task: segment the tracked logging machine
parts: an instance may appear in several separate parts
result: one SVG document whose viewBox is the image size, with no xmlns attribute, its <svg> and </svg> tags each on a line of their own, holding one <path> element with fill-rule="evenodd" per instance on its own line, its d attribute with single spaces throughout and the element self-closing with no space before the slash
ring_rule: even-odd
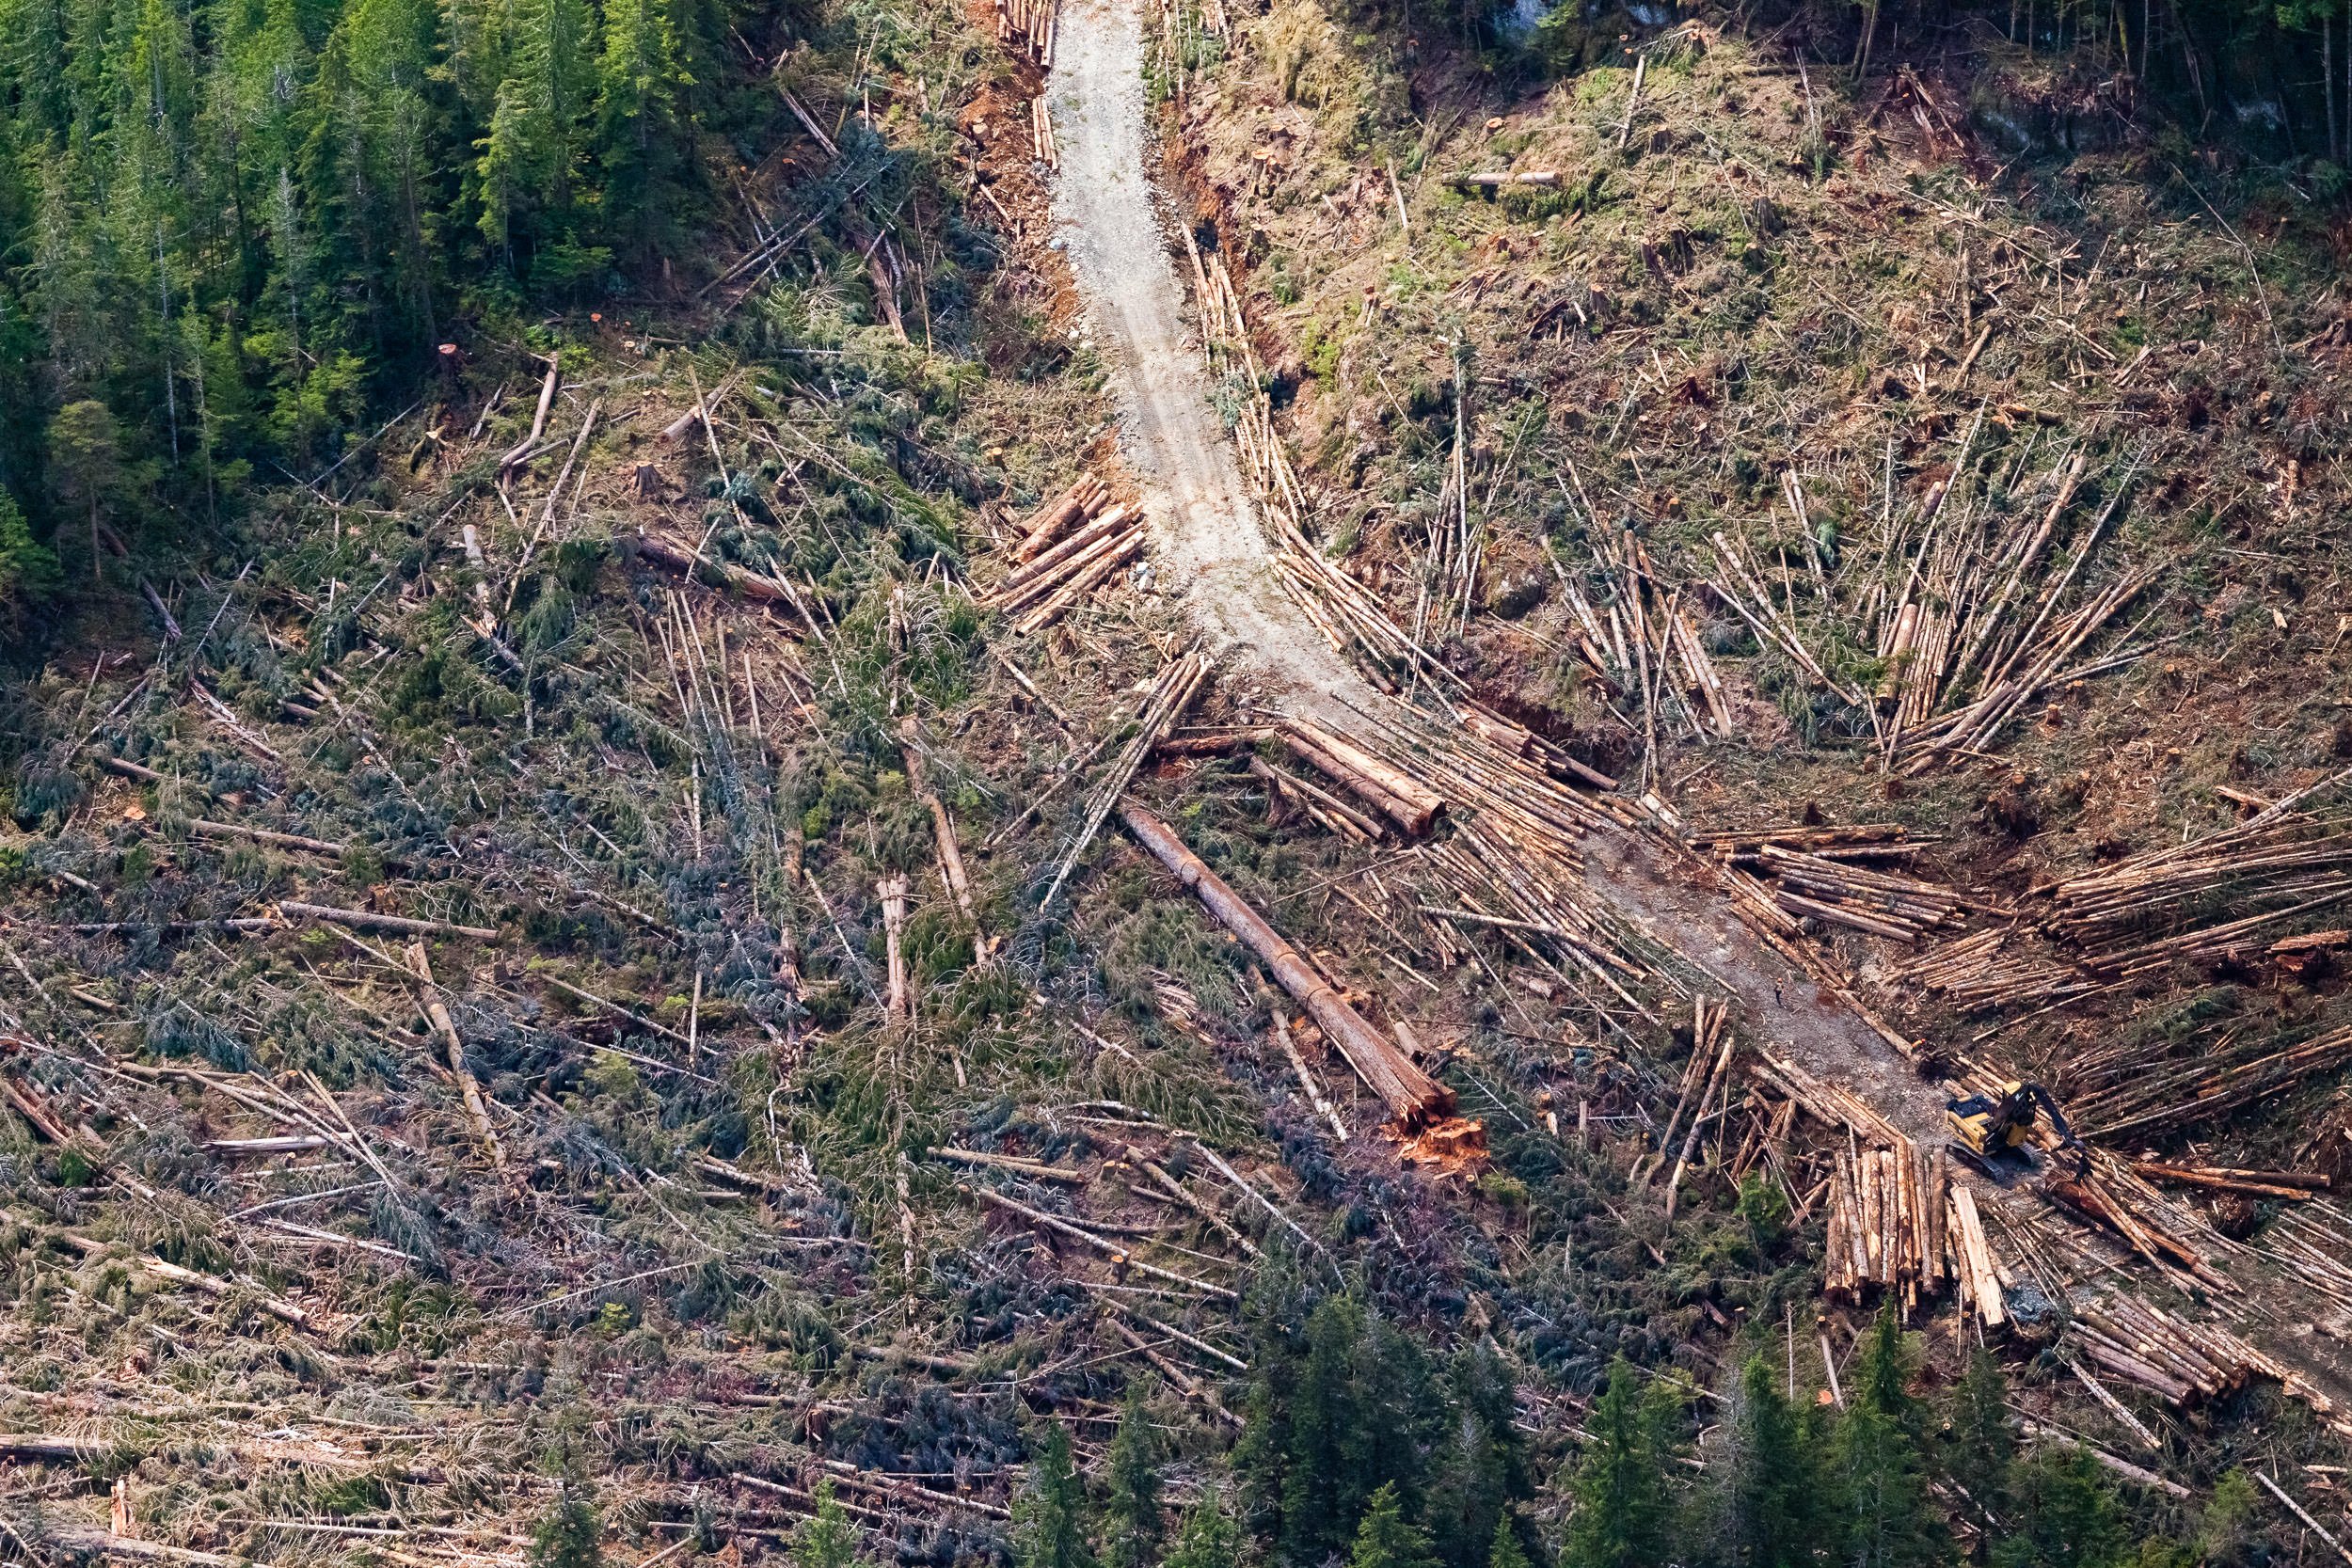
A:
<svg viewBox="0 0 2352 1568">
<path fill-rule="evenodd" d="M 1946 1113 L 1956 1140 L 1979 1160 L 1988 1162 L 2034 1137 L 2038 1117 L 2045 1117 L 2055 1140 L 2054 1151 L 2070 1155 L 2078 1174 L 2088 1165 L 2089 1148 L 2076 1137 L 2051 1094 L 2037 1082 L 2010 1081 L 1994 1093 L 1962 1096 L 1956 1093 L 1947 1101 Z"/>
</svg>

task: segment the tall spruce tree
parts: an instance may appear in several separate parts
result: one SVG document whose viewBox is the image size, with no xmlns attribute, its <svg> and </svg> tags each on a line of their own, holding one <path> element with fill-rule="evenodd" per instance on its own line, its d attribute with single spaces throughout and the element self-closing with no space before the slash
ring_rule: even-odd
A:
<svg viewBox="0 0 2352 1568">
<path fill-rule="evenodd" d="M 1147 1568 L 1156 1560 L 1165 1535 L 1155 1437 L 1137 1389 L 1130 1386 L 1107 1460 L 1106 1492 L 1101 1511 L 1104 1568 Z"/>
<path fill-rule="evenodd" d="M 62 502 L 87 515 L 92 580 L 101 578 L 104 554 L 101 537 L 108 517 L 128 487 L 129 478 L 119 421 L 105 404 L 93 399 L 82 399 L 61 408 L 51 425 L 50 451 L 52 468 Z"/>
<path fill-rule="evenodd" d="M 1483 1342 L 1464 1349 L 1454 1357 L 1448 1375 L 1449 1420 L 1431 1489 L 1428 1520 L 1448 1568 L 1476 1568 L 1489 1555 L 1498 1527 L 1513 1527 L 1509 1505 L 1528 1499 L 1534 1492 L 1525 1439 L 1517 1426 L 1517 1391 L 1507 1367 L 1490 1346 Z"/>
<path fill-rule="evenodd" d="M 1565 1560 L 1568 1568 L 1660 1568 L 1666 1560 L 1674 1502 L 1666 1469 L 1672 1457 L 1671 1424 L 1677 1413 L 1671 1391 L 1660 1381 L 1645 1382 L 1632 1365 L 1621 1357 L 1613 1363 L 1608 1385 L 1587 1417 L 1590 1434 L 1572 1484 L 1577 1507 L 1570 1523 Z"/>
<path fill-rule="evenodd" d="M 1941 1461 L 1942 1473 L 1963 1495 L 1962 1505 L 1978 1530 L 1972 1555 L 1982 1558 L 1989 1550 L 1998 1520 L 2006 1516 L 2014 1441 L 2007 1402 L 2006 1379 L 1997 1358 L 1979 1347 L 1949 1398 Z"/>
<path fill-rule="evenodd" d="M 1782 1391 L 1776 1370 L 1767 1359 L 1757 1354 L 1743 1367 L 1732 1425 L 1728 1474 L 1722 1499 L 1720 1554 L 1730 1568 L 1794 1568 L 1820 1560 L 1832 1542 L 1834 1520 L 1824 1506 L 1816 1430 L 1805 1415 Z"/>
<path fill-rule="evenodd" d="M 1358 1516 L 1369 1494 L 1361 1465 L 1362 1446 L 1373 1416 L 1359 1397 L 1357 1369 L 1367 1327 L 1362 1305 L 1351 1296 L 1334 1296 L 1321 1303 L 1307 1321 L 1305 1352 L 1289 1411 L 1289 1437 L 1281 1500 L 1281 1544 L 1285 1557 L 1294 1564 L 1314 1564 L 1347 1549 Z"/>
<path fill-rule="evenodd" d="M 1358 1403 L 1374 1418 L 1363 1424 L 1355 1452 L 1359 1496 L 1367 1497 L 1381 1484 L 1393 1484 L 1408 1518 L 1423 1518 L 1428 1454 L 1441 1437 L 1449 1406 L 1421 1341 L 1393 1323 L 1368 1313 L 1366 1332 L 1357 1366 Z"/>
<path fill-rule="evenodd" d="M 1058 1423 L 1050 1424 L 1034 1458 L 1025 1489 L 1015 1501 L 1012 1534 L 1014 1560 L 1019 1568 L 1096 1568 L 1096 1560 L 1088 1544 L 1087 1522 L 1088 1508 L 1084 1485 L 1074 1466 L 1067 1433 Z"/>
<path fill-rule="evenodd" d="M 1348 1560 L 1349 1568 L 1439 1568 L 1426 1531 L 1409 1518 L 1396 1485 L 1385 1481 L 1372 1494 L 1356 1532 Z"/>
<path fill-rule="evenodd" d="M 602 225 L 628 260 L 641 261 L 662 252 L 673 237 L 673 220 L 680 201 L 676 184 L 687 162 L 676 115 L 678 91 L 685 83 L 666 0 L 605 0 L 594 138 L 602 180 Z"/>
<path fill-rule="evenodd" d="M 1916 1568 L 1947 1558 L 1949 1542 L 1929 1497 L 1921 1437 L 1926 1424 L 1926 1405 L 1908 1389 L 1913 1370 L 1907 1343 L 1892 1308 L 1881 1309 L 1856 1378 L 1851 1404 L 1838 1423 L 1830 1454 L 1830 1467 L 1841 1516 L 1842 1560 L 1852 1568 Z"/>
</svg>

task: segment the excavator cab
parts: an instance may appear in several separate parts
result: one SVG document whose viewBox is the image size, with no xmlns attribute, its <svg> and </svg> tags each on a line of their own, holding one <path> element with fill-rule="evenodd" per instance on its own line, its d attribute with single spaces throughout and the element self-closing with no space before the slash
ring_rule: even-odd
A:
<svg viewBox="0 0 2352 1568">
<path fill-rule="evenodd" d="M 2088 1149 L 2074 1133 L 2052 1096 L 2040 1084 L 2011 1080 L 1994 1094 L 1954 1095 L 1947 1101 L 1946 1113 L 1956 1140 L 1969 1153 L 1987 1163 L 2034 1138 L 2038 1116 L 2046 1117 L 2058 1151 L 2071 1154 L 2078 1175 L 2088 1165 Z"/>
</svg>

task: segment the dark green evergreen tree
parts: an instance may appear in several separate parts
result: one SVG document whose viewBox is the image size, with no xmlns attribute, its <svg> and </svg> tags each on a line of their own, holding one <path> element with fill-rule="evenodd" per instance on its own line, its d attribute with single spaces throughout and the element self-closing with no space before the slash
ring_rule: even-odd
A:
<svg viewBox="0 0 2352 1568">
<path fill-rule="evenodd" d="M 2010 1511 L 2003 1522 L 2007 1527 L 1992 1556 L 1998 1568 L 2111 1568 L 2128 1560 L 2129 1548 L 2114 1490 L 2097 1462 L 2077 1447 L 2052 1444 L 2041 1446 L 2013 1468 Z"/>
<path fill-rule="evenodd" d="M 1760 1354 L 1750 1359 L 1743 1369 L 1732 1423 L 1728 1475 L 1722 1500 L 1721 1556 L 1733 1568 L 1792 1568 L 1820 1560 L 1832 1542 L 1835 1522 L 1823 1497 L 1816 1431 L 1806 1416 L 1782 1392 L 1775 1369 Z"/>
<path fill-rule="evenodd" d="M 1363 1424 L 1355 1462 L 1359 1497 L 1367 1497 L 1381 1484 L 1393 1484 L 1408 1518 L 1423 1519 L 1427 1456 L 1443 1435 L 1448 1406 L 1421 1341 L 1395 1324 L 1371 1315 L 1358 1364 L 1358 1402 L 1372 1418 Z"/>
<path fill-rule="evenodd" d="M 50 429 L 50 468 L 64 505 L 87 515 L 92 579 L 101 577 L 104 555 L 101 536 L 108 519 L 131 483 L 118 420 L 105 404 L 93 399 L 82 399 L 60 408 Z"/>
<path fill-rule="evenodd" d="M 688 82 L 679 62 L 667 0 L 606 0 L 595 119 L 595 142 L 603 178 L 603 227 L 617 238 L 625 258 L 640 261 L 662 252 L 673 237 L 671 219 L 679 205 L 678 185 L 688 152 L 677 119 L 677 93 Z"/>
<path fill-rule="evenodd" d="M 1645 1383 L 1638 1370 L 1621 1357 L 1613 1364 L 1608 1385 L 1587 1417 L 1590 1434 L 1573 1482 L 1576 1509 L 1570 1523 L 1565 1560 L 1569 1568 L 1660 1568 L 1666 1560 L 1674 1503 L 1666 1470 L 1674 1456 L 1670 1426 L 1677 1412 L 1671 1391 L 1661 1382 Z"/>
<path fill-rule="evenodd" d="M 23 635 L 24 621 L 30 610 L 56 590 L 61 575 L 54 553 L 36 540 L 13 497 L 0 490 L 0 641 L 13 641 Z"/>
<path fill-rule="evenodd" d="M 1510 1505 L 1529 1499 L 1534 1492 L 1525 1439 L 1517 1425 L 1517 1390 L 1507 1367 L 1488 1344 L 1481 1343 L 1457 1353 L 1448 1371 L 1449 1422 L 1430 1489 L 1429 1522 L 1448 1568 L 1475 1568 L 1488 1556 L 1498 1528 L 1511 1522 Z"/>
<path fill-rule="evenodd" d="M 1156 1560 L 1165 1535 L 1155 1437 L 1137 1390 L 1130 1387 L 1108 1456 L 1105 1497 L 1101 1512 L 1104 1568 L 1146 1568 Z"/>
<path fill-rule="evenodd" d="M 600 1516 L 583 1488 L 568 1481 L 563 1485 L 554 1507 L 534 1528 L 530 1557 L 531 1568 L 601 1568 L 603 1526 Z"/>
<path fill-rule="evenodd" d="M 1997 1358 L 1979 1347 L 1950 1396 L 1941 1458 L 1942 1474 L 1957 1488 L 1967 1518 L 1979 1528 L 1977 1556 L 1987 1550 L 1996 1520 L 2006 1517 L 2014 1439 L 2007 1401 L 2006 1380 Z"/>
<path fill-rule="evenodd" d="M 1830 1453 L 1831 1477 L 1842 1517 L 1843 1560 L 1853 1568 L 1913 1568 L 1947 1559 L 1949 1543 L 1929 1496 L 1921 1438 L 1927 1416 L 1924 1403 L 1910 1392 L 1911 1358 L 1899 1323 L 1891 1308 L 1882 1308 L 1855 1378 L 1852 1402 L 1838 1424 Z"/>
<path fill-rule="evenodd" d="M 1292 1416 L 1301 1362 L 1304 1325 L 1313 1307 L 1293 1254 L 1277 1248 L 1252 1279 L 1244 1303 L 1250 1341 L 1251 1376 L 1244 1407 L 1245 1428 L 1229 1462 L 1234 1514 L 1247 1534 L 1272 1542 L 1280 1536 L 1283 1500 L 1293 1435 Z"/>
<path fill-rule="evenodd" d="M 1408 1518 L 1396 1485 L 1386 1481 L 1372 1494 L 1355 1534 L 1348 1568 L 1438 1568 L 1438 1560 L 1431 1547 L 1427 1532 Z"/>
<path fill-rule="evenodd" d="M 1049 1425 L 1033 1460 L 1025 1485 L 1015 1503 L 1012 1534 L 1014 1558 L 1018 1568 L 1095 1568 L 1095 1559 L 1088 1544 L 1087 1505 L 1084 1484 L 1075 1468 L 1066 1433 L 1057 1423 Z"/>
<path fill-rule="evenodd" d="M 1230 1458 L 1239 1514 L 1251 1533 L 1270 1540 L 1280 1533 L 1292 1436 L 1291 1416 L 1296 1371 L 1296 1359 L 1282 1341 L 1269 1338 L 1260 1342 L 1245 1403 L 1243 1433 Z"/>
<path fill-rule="evenodd" d="M 1322 1302 L 1308 1320 L 1305 1350 L 1289 1412 L 1290 1437 L 1282 1484 L 1281 1543 L 1285 1558 L 1296 1564 L 1321 1563 L 1330 1554 L 1345 1551 L 1369 1492 L 1360 1467 L 1369 1413 L 1359 1397 L 1356 1374 L 1366 1329 L 1364 1309 L 1353 1297 L 1336 1296 Z"/>
</svg>

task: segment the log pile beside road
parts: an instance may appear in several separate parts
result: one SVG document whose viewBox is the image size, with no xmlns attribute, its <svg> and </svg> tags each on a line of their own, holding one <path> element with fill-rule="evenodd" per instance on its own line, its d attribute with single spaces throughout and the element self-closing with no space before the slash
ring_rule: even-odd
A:
<svg viewBox="0 0 2352 1568">
<path fill-rule="evenodd" d="M 2230 1331 L 2214 1324 L 2192 1323 L 2131 1294 L 2120 1291 L 2075 1303 L 2068 1337 L 2077 1353 L 2107 1372 L 2180 1407 L 2241 1390 L 2257 1374 L 2294 1387 L 2297 1382 L 2285 1368 Z"/>
<path fill-rule="evenodd" d="M 1872 1291 L 1898 1293 L 1906 1307 L 1940 1292 L 1951 1275 L 1947 1265 L 1948 1164 L 1942 1150 L 1925 1157 L 1910 1139 L 1899 1137 L 1888 1147 L 1837 1152 L 1832 1180 L 1823 1285 L 1830 1293 L 1858 1302 Z"/>
<path fill-rule="evenodd" d="M 1798 917 L 1810 916 L 1894 940 L 1915 942 L 1933 928 L 1963 925 L 1968 900 L 1947 887 L 1767 844 L 1761 847 L 1759 861 L 1777 881 L 1774 902 L 1786 912 Z"/>
<path fill-rule="evenodd" d="M 1058 6 L 1056 0 L 995 0 L 996 40 L 1041 68 L 1049 69 L 1054 65 L 1058 30 Z"/>
<path fill-rule="evenodd" d="M 1897 984 L 1913 986 L 1968 1008 L 1988 1008 L 2014 1005 L 2051 1006 L 2099 990 L 2098 982 L 2070 963 L 2026 945 L 2026 939 L 2012 926 L 2002 926 L 1969 934 L 1930 948 L 1895 974 Z"/>
<path fill-rule="evenodd" d="M 1135 507 L 1110 501 L 1107 485 L 1088 474 L 1032 513 L 1023 525 L 1023 537 L 1012 552 L 1013 567 L 995 588 L 979 598 L 981 606 L 1017 616 L 1013 629 L 1025 635 L 1044 629 L 1139 554 L 1145 542 L 1144 519 Z"/>
<path fill-rule="evenodd" d="M 2077 1132 L 2108 1139 L 2176 1132 L 2285 1091 L 2311 1076 L 2352 1063 L 2352 1025 L 2327 1031 L 2283 1046 L 2263 1036 L 2229 1039 L 2183 1058 L 2152 1060 L 2147 1049 L 2122 1040 L 2093 1048 L 2070 1068 L 2070 1077 L 2085 1085 L 2069 1101 Z"/>
</svg>

